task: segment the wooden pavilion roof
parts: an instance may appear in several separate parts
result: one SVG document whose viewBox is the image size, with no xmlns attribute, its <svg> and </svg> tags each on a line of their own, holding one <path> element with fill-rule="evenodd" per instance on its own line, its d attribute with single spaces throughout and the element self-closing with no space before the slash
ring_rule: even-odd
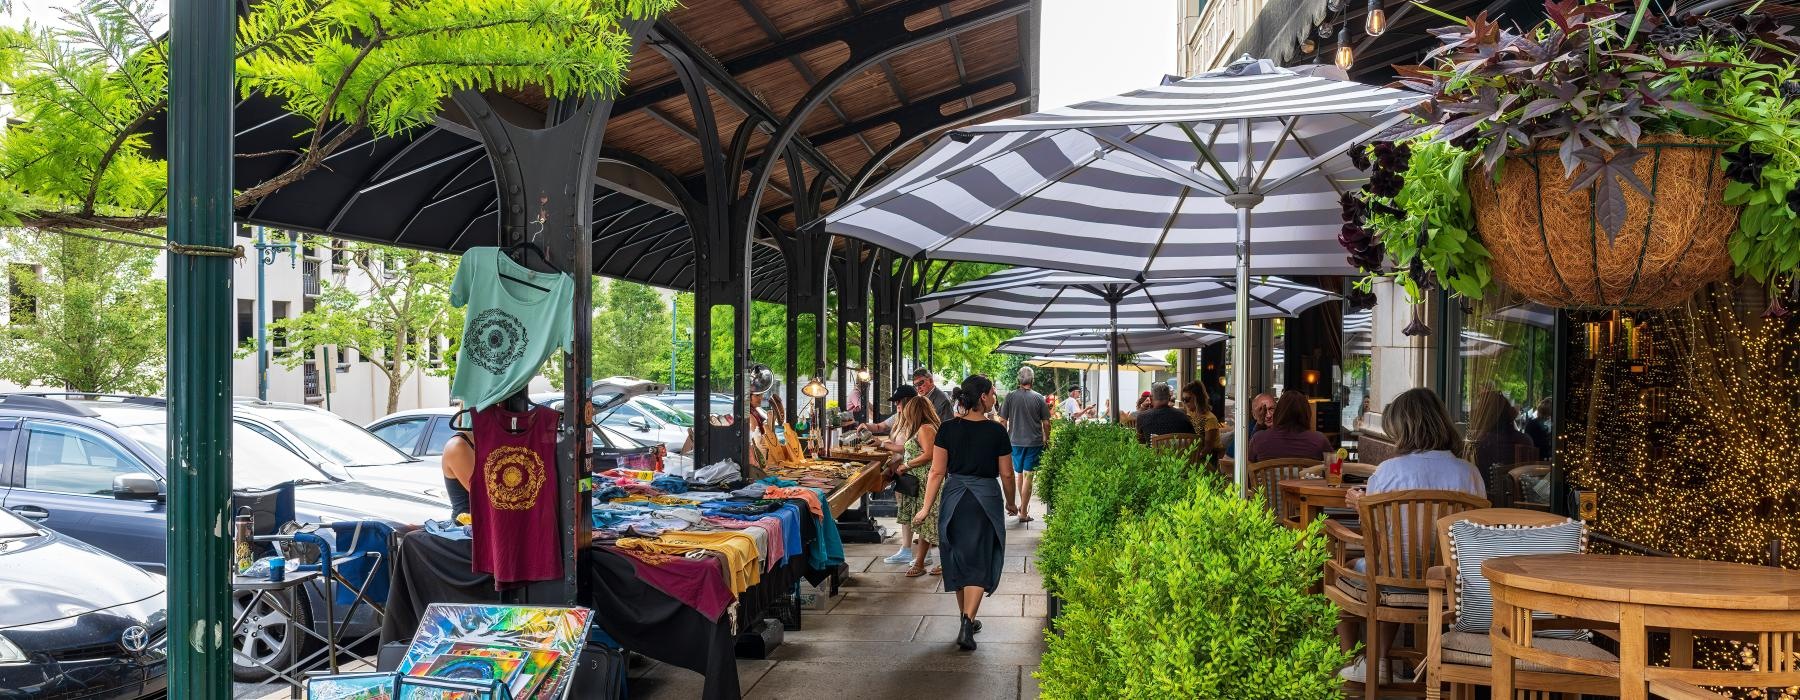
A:
<svg viewBox="0 0 1800 700">
<path fill-rule="evenodd" d="M 807 183 L 823 171 L 848 181 L 878 179 L 923 151 L 932 138 L 957 125 L 1029 112 L 1036 96 L 1034 39 L 1037 0 L 694 0 L 658 21 L 635 56 L 606 128 L 601 176 L 604 190 L 595 202 L 595 273 L 686 290 L 695 284 L 693 244 L 679 207 L 656 177 L 685 181 L 703 177 L 703 157 L 697 122 L 669 55 L 689 56 L 705 68 L 720 143 L 728 145 L 745 119 L 763 119 L 764 127 L 749 137 L 746 163 L 757 163 L 772 134 L 821 79 L 848 62 L 859 42 L 883 41 L 873 30 L 901 15 L 908 33 L 960 28 L 885 59 L 843 81 L 805 118 L 792 147 Z M 328 167 L 237 214 L 247 223 L 455 253 L 499 240 L 498 198 L 491 167 L 467 120 L 454 108 L 438 124 L 403 138 L 369 139 L 334 155 Z M 239 153 L 269 152 L 291 145 L 294 119 L 271 101 L 252 98 L 240 104 L 237 114 Z M 759 207 L 767 229 L 794 229 L 793 183 L 786 167 L 776 167 Z M 752 294 L 759 299 L 782 300 L 786 278 L 781 255 L 770 246 L 758 245 L 752 257 Z M 550 105 L 541 92 L 527 90 L 489 97 L 515 118 L 541 118 Z M 240 158 L 236 176 L 240 188 L 264 179 L 285 165 Z"/>
</svg>

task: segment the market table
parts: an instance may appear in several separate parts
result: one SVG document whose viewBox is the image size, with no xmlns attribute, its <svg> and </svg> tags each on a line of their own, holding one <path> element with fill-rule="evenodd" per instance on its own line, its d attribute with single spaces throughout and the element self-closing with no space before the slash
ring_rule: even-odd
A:
<svg viewBox="0 0 1800 700">
<path fill-rule="evenodd" d="M 1297 518 L 1290 519 L 1287 513 L 1277 514 L 1289 528 L 1302 529 L 1312 522 L 1327 508 L 1348 508 L 1345 494 L 1361 485 L 1345 483 L 1329 484 L 1324 478 L 1298 478 L 1278 481 L 1277 488 L 1282 492 L 1281 503 L 1297 506 Z"/>
<path fill-rule="evenodd" d="M 829 506 L 835 518 L 841 518 L 845 512 L 859 503 L 863 496 L 878 492 L 882 489 L 881 463 L 845 457 L 845 461 L 864 461 L 865 465 L 864 469 L 854 477 L 847 480 L 828 496 Z M 831 459 L 840 459 L 835 456 Z"/>
<path fill-rule="evenodd" d="M 1586 554 L 1500 557 L 1486 561 L 1481 569 L 1492 585 L 1493 619 L 1491 630 L 1494 697 L 1512 697 L 1514 659 L 1579 673 L 1619 677 L 1621 700 L 1644 700 L 1651 689 L 1665 695 L 1664 687 L 1694 692 L 1697 686 L 1784 687 L 1800 685 L 1800 665 L 1793 653 L 1800 645 L 1800 573 L 1777 568 L 1690 559 Z M 1619 624 L 1619 663 L 1563 657 L 1532 646 L 1533 611 Z M 1692 668 L 1694 632 L 1748 639 L 1756 643 L 1760 671 L 1704 670 Z M 1648 666 L 1647 629 L 1664 628 L 1671 630 L 1671 665 Z"/>
</svg>

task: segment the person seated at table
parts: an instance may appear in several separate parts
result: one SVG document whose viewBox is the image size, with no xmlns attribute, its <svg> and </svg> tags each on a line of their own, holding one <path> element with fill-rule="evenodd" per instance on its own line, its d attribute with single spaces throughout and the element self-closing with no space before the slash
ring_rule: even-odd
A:
<svg viewBox="0 0 1800 700">
<path fill-rule="evenodd" d="M 452 512 L 452 520 L 456 521 L 470 512 L 470 496 L 469 485 L 475 469 L 476 457 L 472 431 L 456 430 L 444 445 L 440 463 Z"/>
<path fill-rule="evenodd" d="M 1346 492 L 1346 504 L 1355 509 L 1363 496 L 1403 490 L 1454 490 L 1486 499 L 1486 485 L 1475 467 L 1457 456 L 1455 451 L 1461 444 L 1460 436 L 1442 400 L 1430 388 L 1413 388 L 1396 397 L 1383 412 L 1383 428 L 1394 443 L 1395 455 L 1381 462 L 1365 487 Z M 1360 625 L 1341 617 L 1338 628 L 1342 649 L 1353 649 L 1358 641 Z M 1366 660 L 1361 657 L 1340 672 L 1341 678 L 1362 683 L 1367 674 Z M 1384 642 L 1392 639 L 1394 628 L 1393 624 L 1383 623 L 1380 629 Z M 1379 676 L 1387 677 L 1388 661 L 1384 658 L 1378 668 Z M 1358 559 L 1351 564 L 1358 571 L 1365 571 L 1365 561 Z M 1392 648 L 1390 643 L 1381 648 Z"/>
<path fill-rule="evenodd" d="M 1538 460 L 1550 460 L 1552 455 L 1553 414 L 1554 402 L 1550 397 L 1546 397 L 1540 401 L 1531 417 L 1526 420 L 1522 432 L 1531 440 L 1538 450 Z"/>
<path fill-rule="evenodd" d="M 1153 436 L 1160 435 L 1191 432 L 1193 423 L 1186 413 L 1171 406 L 1173 392 L 1168 384 L 1159 382 L 1152 387 L 1148 407 L 1140 410 L 1136 415 L 1136 427 L 1139 441 L 1147 444 Z"/>
<path fill-rule="evenodd" d="M 1324 453 L 1332 449 L 1327 438 L 1318 431 L 1311 429 L 1312 419 L 1311 404 L 1303 393 L 1296 391 L 1287 391 L 1276 404 L 1270 424 L 1266 429 L 1258 430 L 1249 442 L 1248 458 L 1251 463 L 1272 459 L 1287 458 L 1301 458 L 1322 460 Z"/>
<path fill-rule="evenodd" d="M 1475 466 L 1485 473 L 1503 473 L 1512 467 L 1535 459 L 1537 448 L 1530 438 L 1515 427 L 1517 412 L 1508 399 L 1498 391 L 1490 390 L 1481 393 L 1475 400 L 1469 424 L 1470 455 Z"/>
<path fill-rule="evenodd" d="M 1210 397 L 1203 383 L 1199 381 L 1191 381 L 1182 387 L 1181 396 L 1183 410 L 1189 418 L 1193 433 L 1202 436 L 1205 443 L 1202 448 L 1210 453 L 1220 448 L 1220 423 L 1211 410 Z"/>
<path fill-rule="evenodd" d="M 1253 438 L 1259 432 L 1271 426 L 1274 412 L 1277 402 L 1271 394 L 1264 392 L 1252 397 L 1247 436 Z M 1227 456 L 1235 456 L 1235 442 L 1227 439 L 1225 446 L 1225 452 Z M 1228 405 L 1227 412 L 1232 412 Z"/>
</svg>

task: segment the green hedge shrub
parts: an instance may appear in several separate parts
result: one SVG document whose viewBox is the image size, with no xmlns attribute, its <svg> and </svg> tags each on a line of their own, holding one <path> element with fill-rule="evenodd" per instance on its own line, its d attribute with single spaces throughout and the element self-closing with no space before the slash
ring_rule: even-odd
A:
<svg viewBox="0 0 1800 700">
<path fill-rule="evenodd" d="M 1064 605 L 1038 675 L 1043 697 L 1055 699 L 1122 698 L 1203 698 L 1317 700 L 1341 697 L 1336 671 L 1351 657 L 1338 649 L 1335 633 L 1336 609 L 1327 599 L 1306 590 L 1318 580 L 1328 555 L 1318 522 L 1302 533 L 1279 525 L 1259 500 L 1242 500 L 1225 481 L 1208 474 L 1190 484 L 1184 499 L 1157 507 L 1145 517 L 1127 519 L 1103 540 L 1078 548 L 1061 579 Z"/>
<path fill-rule="evenodd" d="M 1040 499 L 1048 508 L 1053 506 L 1057 485 L 1062 474 L 1075 466 L 1071 463 L 1076 451 L 1076 446 L 1089 436 L 1114 434 L 1118 427 L 1107 423 L 1080 423 L 1056 418 L 1053 422 L 1047 446 L 1040 460 L 1039 468 L 1034 480 L 1034 488 Z"/>
<path fill-rule="evenodd" d="M 1135 430 L 1113 424 L 1098 423 L 1079 426 L 1075 431 L 1072 452 L 1056 470 L 1056 506 L 1047 517 L 1047 527 L 1037 553 L 1037 566 L 1044 575 L 1046 588 L 1052 593 L 1061 593 L 1065 573 L 1077 551 L 1103 541 L 1121 522 L 1150 512 L 1155 506 L 1187 498 L 1203 470 L 1197 468 L 1183 455 L 1168 450 L 1154 450 L 1137 442 Z"/>
</svg>

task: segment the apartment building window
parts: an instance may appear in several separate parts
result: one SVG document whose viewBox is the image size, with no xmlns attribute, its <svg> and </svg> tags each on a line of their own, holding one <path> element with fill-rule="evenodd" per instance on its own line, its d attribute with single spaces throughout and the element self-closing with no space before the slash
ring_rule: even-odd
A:
<svg viewBox="0 0 1800 700">
<path fill-rule="evenodd" d="M 238 299 L 237 304 L 237 341 L 239 345 L 252 341 L 255 336 L 255 301 L 246 299 Z"/>
<path fill-rule="evenodd" d="M 26 280 L 37 280 L 41 275 L 40 268 L 32 264 L 14 263 L 8 266 L 8 303 L 9 321 L 14 325 L 28 325 L 34 323 L 37 317 L 38 300 L 35 294 L 27 288 Z"/>
<path fill-rule="evenodd" d="M 279 351 L 287 349 L 287 341 L 285 329 L 278 326 L 272 329 L 270 341 L 272 347 Z M 288 318 L 290 310 L 290 303 L 286 301 L 273 301 L 272 306 L 271 320 L 280 321 Z"/>
</svg>

